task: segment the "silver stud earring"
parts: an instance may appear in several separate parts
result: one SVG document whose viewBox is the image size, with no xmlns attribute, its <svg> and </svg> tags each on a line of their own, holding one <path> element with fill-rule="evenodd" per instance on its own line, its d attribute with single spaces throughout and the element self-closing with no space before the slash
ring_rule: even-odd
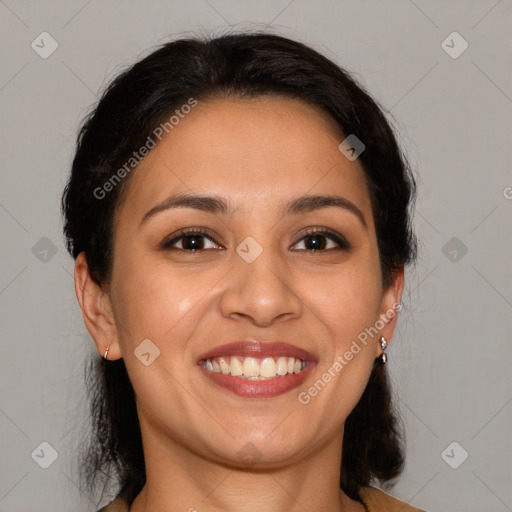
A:
<svg viewBox="0 0 512 512">
<path fill-rule="evenodd" d="M 387 346 L 386 338 L 383 336 L 379 339 L 381 348 L 383 351 L 380 357 L 381 363 L 384 364 L 387 362 L 387 354 L 384 352 Z"/>
<path fill-rule="evenodd" d="M 105 359 L 107 359 L 107 355 L 108 353 L 109 347 L 108 347 L 105 352 L 104 356 L 102 357 Z"/>
</svg>

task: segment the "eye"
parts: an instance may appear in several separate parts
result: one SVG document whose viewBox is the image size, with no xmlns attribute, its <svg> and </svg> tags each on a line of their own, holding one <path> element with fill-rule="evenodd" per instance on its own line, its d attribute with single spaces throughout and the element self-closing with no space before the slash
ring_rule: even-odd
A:
<svg viewBox="0 0 512 512">
<path fill-rule="evenodd" d="M 351 245 L 344 236 L 332 230 L 325 228 L 320 229 L 314 228 L 307 231 L 297 243 L 292 246 L 292 250 L 302 251 L 317 252 L 332 250 L 347 250 L 351 249 Z M 175 249 L 187 252 L 196 252 L 222 248 L 212 237 L 207 231 L 199 228 L 187 228 L 175 233 L 169 240 L 162 242 L 162 249 L 170 250 Z"/>
<path fill-rule="evenodd" d="M 187 228 L 174 235 L 171 239 L 163 242 L 162 246 L 163 249 L 176 249 L 189 252 L 201 251 L 221 248 L 207 232 L 201 229 L 195 228 Z"/>
<path fill-rule="evenodd" d="M 292 250 L 303 250 L 312 252 L 341 249 L 342 250 L 347 250 L 351 249 L 351 245 L 344 236 L 332 230 L 324 228 L 321 229 L 315 228 L 306 232 L 302 237 L 299 242 L 294 245 L 293 248 L 301 244 L 304 247 L 297 249 Z"/>
</svg>

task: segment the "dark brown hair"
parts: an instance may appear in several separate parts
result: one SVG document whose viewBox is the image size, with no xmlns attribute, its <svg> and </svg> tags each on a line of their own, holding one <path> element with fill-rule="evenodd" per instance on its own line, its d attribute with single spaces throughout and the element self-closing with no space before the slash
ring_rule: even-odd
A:
<svg viewBox="0 0 512 512">
<path fill-rule="evenodd" d="M 358 157 L 365 173 L 376 228 L 383 288 L 391 285 L 394 272 L 415 261 L 417 242 L 410 224 L 415 193 L 415 181 L 410 168 L 381 109 L 360 84 L 346 71 L 324 56 L 302 43 L 268 33 L 243 33 L 210 38 L 186 38 L 166 43 L 116 77 L 106 89 L 96 107 L 85 119 L 79 133 L 70 177 L 62 196 L 62 208 L 67 249 L 74 258 L 84 250 L 92 279 L 101 286 L 109 282 L 112 265 L 113 218 L 129 178 L 129 174 L 106 194 L 97 193 L 126 163 L 137 149 L 143 146 L 162 120 L 192 98 L 198 101 L 219 97 L 255 97 L 267 95 L 280 95 L 301 100 L 319 108 L 328 115 L 346 136 L 353 134 L 364 143 L 365 149 Z M 80 460 L 82 487 L 91 494 L 98 485 L 103 488 L 111 482 L 118 485 L 118 492 L 130 505 L 145 484 L 145 469 L 141 438 L 133 390 L 123 360 L 107 361 L 97 356 L 90 360 L 86 375 L 93 423 L 92 437 Z M 389 483 L 401 472 L 403 465 L 403 438 L 397 414 L 393 409 L 386 367 L 376 359 L 368 384 L 359 402 L 346 420 L 340 486 L 352 499 L 359 499 L 359 488 L 377 480 L 384 484 Z"/>
</svg>

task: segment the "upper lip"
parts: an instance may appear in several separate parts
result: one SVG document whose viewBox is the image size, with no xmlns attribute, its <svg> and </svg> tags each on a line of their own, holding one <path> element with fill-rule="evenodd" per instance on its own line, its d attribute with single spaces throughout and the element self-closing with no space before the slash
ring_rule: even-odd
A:
<svg viewBox="0 0 512 512">
<path fill-rule="evenodd" d="M 227 356 L 258 357 L 278 357 L 282 356 L 289 357 L 294 357 L 306 361 L 316 361 L 315 356 L 306 350 L 285 342 L 279 341 L 261 341 L 254 340 L 250 341 L 238 341 L 216 346 L 208 351 L 199 356 L 198 361 L 216 357 Z"/>
</svg>

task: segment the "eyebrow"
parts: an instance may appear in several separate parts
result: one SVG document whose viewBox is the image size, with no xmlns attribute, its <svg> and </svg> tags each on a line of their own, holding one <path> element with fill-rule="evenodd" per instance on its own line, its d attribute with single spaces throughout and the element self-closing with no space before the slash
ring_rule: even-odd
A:
<svg viewBox="0 0 512 512">
<path fill-rule="evenodd" d="M 145 213 L 140 222 L 139 228 L 150 218 L 161 212 L 171 209 L 182 208 L 190 208 L 215 214 L 229 214 L 235 212 L 226 200 L 218 196 L 211 196 L 184 194 L 171 195 Z M 304 213 L 329 207 L 336 207 L 341 208 L 354 214 L 360 221 L 365 228 L 368 226 L 361 211 L 354 203 L 343 197 L 335 195 L 305 195 L 289 201 L 284 206 L 282 210 L 282 215 L 291 215 Z"/>
</svg>

